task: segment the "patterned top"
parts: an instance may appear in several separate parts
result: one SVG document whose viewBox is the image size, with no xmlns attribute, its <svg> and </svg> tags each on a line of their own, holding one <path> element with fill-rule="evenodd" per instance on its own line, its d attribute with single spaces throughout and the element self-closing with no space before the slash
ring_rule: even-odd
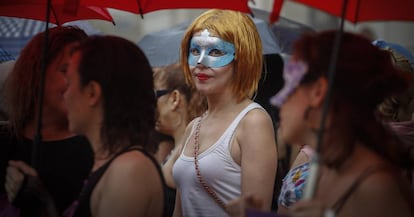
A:
<svg viewBox="0 0 414 217">
<path fill-rule="evenodd" d="M 279 194 L 278 204 L 287 207 L 289 207 L 302 198 L 305 184 L 305 182 L 309 174 L 310 166 L 310 162 L 306 162 L 294 168 L 290 169 L 284 178 L 280 195 Z M 304 153 L 310 160 L 313 154 L 313 149 L 308 145 L 303 145 L 300 151 Z"/>
<path fill-rule="evenodd" d="M 286 207 L 290 207 L 292 205 L 301 198 L 302 198 L 306 179 L 307 179 L 309 172 L 310 164 L 309 162 L 300 165 L 290 170 L 287 174 L 283 180 L 283 183 L 280 195 L 279 196 L 279 205 L 282 205 Z"/>
</svg>

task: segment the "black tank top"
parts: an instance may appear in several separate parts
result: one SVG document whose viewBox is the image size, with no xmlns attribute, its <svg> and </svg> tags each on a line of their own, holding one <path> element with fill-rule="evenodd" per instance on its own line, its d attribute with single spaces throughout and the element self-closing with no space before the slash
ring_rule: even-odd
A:
<svg viewBox="0 0 414 217">
<path fill-rule="evenodd" d="M 143 149 L 138 147 L 129 147 L 124 150 L 118 153 L 111 159 L 98 169 L 95 172 L 91 173 L 82 190 L 76 205 L 76 211 L 75 209 L 73 217 L 92 217 L 90 206 L 90 198 L 93 191 L 96 185 L 99 181 L 114 159 L 120 155 L 127 152 L 135 150 L 139 151 L 149 158 L 153 163 L 157 169 L 161 179 L 163 188 L 164 200 L 163 205 L 164 207 L 163 212 L 163 216 L 165 215 L 166 205 L 166 186 L 162 171 L 159 165 L 153 156 Z"/>
</svg>

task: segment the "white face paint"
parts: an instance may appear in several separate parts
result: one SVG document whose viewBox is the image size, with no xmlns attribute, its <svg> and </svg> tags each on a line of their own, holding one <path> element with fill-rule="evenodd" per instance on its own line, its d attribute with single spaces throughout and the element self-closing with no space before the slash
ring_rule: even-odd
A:
<svg viewBox="0 0 414 217">
<path fill-rule="evenodd" d="M 198 64 L 202 64 L 208 67 L 216 68 L 225 66 L 233 61 L 235 53 L 235 48 L 233 44 L 225 41 L 217 37 L 212 37 L 207 29 L 202 31 L 200 36 L 193 36 L 191 40 L 189 52 L 188 61 L 189 65 L 194 66 Z"/>
</svg>

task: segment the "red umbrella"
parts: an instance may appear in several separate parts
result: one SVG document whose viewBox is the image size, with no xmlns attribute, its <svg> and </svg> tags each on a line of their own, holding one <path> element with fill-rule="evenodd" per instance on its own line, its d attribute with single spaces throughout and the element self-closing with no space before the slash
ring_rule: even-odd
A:
<svg viewBox="0 0 414 217">
<path fill-rule="evenodd" d="M 152 12 L 157 10 L 170 9 L 199 9 L 210 8 L 229 9 L 243 12 L 250 13 L 250 9 L 248 5 L 248 0 L 72 0 L 72 4 L 83 5 L 92 5 L 109 8 L 112 8 L 129 12 L 141 14 L 141 16 L 146 13 Z"/>
<path fill-rule="evenodd" d="M 112 17 L 106 8 L 99 7 L 95 6 L 84 6 L 76 8 L 70 7 L 69 1 L 59 0 L 52 0 L 50 22 L 55 24 L 60 25 L 64 23 L 77 20 L 90 19 L 96 19 L 109 21 L 114 22 Z M 0 3 L 0 16 L 15 17 L 46 21 L 46 10 L 47 0 L 2 0 Z"/>
<path fill-rule="evenodd" d="M 414 0 L 394 0 L 390 1 L 380 0 L 349 0 L 347 4 L 346 13 L 344 18 L 348 21 L 354 23 L 368 21 L 408 21 L 414 21 L 414 14 L 412 11 L 414 8 Z M 301 3 L 319 10 L 341 18 L 341 10 L 345 0 L 291 0 L 289 1 Z M 274 0 L 274 6 L 269 20 L 273 22 L 278 19 L 280 11 L 285 0 Z"/>
</svg>

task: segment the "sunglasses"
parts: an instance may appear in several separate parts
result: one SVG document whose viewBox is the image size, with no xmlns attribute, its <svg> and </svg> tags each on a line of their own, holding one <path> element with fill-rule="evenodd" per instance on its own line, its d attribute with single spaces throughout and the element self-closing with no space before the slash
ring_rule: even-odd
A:
<svg viewBox="0 0 414 217">
<path fill-rule="evenodd" d="M 173 90 L 164 89 L 162 90 L 157 90 L 155 91 L 155 95 L 157 99 L 164 95 L 165 95 L 171 92 Z"/>
</svg>

